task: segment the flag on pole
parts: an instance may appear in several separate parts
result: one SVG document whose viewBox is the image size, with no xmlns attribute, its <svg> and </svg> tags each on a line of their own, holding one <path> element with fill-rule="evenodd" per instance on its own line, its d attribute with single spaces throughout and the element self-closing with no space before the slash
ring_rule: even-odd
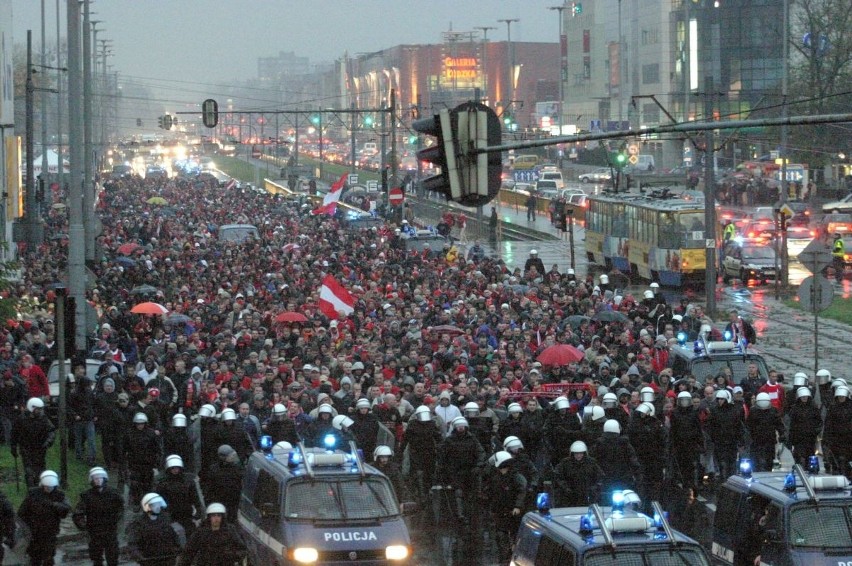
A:
<svg viewBox="0 0 852 566">
<path fill-rule="evenodd" d="M 339 311 L 347 315 L 351 314 L 354 310 L 355 298 L 331 275 L 326 275 L 323 280 L 320 292 L 319 309 L 330 319 L 336 319 Z"/>
<path fill-rule="evenodd" d="M 323 214 L 333 216 L 336 210 L 337 202 L 332 202 L 330 203 L 321 205 L 310 212 L 314 216 Z"/>
<path fill-rule="evenodd" d="M 224 189 L 226 190 L 230 190 L 236 187 L 236 180 L 232 178 L 225 186 Z"/>
<path fill-rule="evenodd" d="M 348 176 L 345 172 L 331 187 L 328 193 L 324 197 L 322 205 L 311 211 L 313 215 L 325 214 L 330 216 L 335 214 L 336 208 L 336 204 L 339 200 L 345 183 Z"/>
</svg>

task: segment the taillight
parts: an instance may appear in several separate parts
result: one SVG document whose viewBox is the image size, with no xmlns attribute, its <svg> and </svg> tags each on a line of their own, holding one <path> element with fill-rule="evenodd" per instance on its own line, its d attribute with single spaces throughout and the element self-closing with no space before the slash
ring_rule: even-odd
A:
<svg viewBox="0 0 852 566">
<path fill-rule="evenodd" d="M 753 232 L 750 232 L 748 235 L 749 238 L 753 238 L 757 235 Z"/>
<path fill-rule="evenodd" d="M 810 236 L 812 237 L 816 237 L 816 231 L 812 230 L 811 232 L 810 230 Z"/>
</svg>

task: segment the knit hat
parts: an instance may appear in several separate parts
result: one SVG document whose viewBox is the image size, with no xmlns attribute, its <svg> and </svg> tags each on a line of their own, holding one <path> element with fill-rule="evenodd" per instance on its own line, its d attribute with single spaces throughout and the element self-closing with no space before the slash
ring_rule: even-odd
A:
<svg viewBox="0 0 852 566">
<path fill-rule="evenodd" d="M 103 386 L 104 388 L 108 386 L 115 387 L 115 382 L 112 378 L 107 378 L 103 380 Z"/>
</svg>

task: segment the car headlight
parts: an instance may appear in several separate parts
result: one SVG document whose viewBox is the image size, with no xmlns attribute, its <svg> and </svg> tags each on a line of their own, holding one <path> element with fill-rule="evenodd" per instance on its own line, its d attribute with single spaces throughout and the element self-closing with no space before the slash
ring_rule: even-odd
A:
<svg viewBox="0 0 852 566">
<path fill-rule="evenodd" d="M 386 547 L 386 559 L 390 560 L 394 560 L 398 561 L 407 559 L 409 555 L 409 548 L 404 545 L 393 545 Z"/>
<path fill-rule="evenodd" d="M 318 553 L 317 549 L 310 547 L 301 547 L 293 550 L 293 558 L 296 562 L 303 563 L 315 563 L 318 559 Z"/>
</svg>

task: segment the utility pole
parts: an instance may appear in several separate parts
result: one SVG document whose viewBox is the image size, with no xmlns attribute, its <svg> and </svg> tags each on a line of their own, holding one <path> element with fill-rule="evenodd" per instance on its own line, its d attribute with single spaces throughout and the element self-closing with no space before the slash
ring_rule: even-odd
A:
<svg viewBox="0 0 852 566">
<path fill-rule="evenodd" d="M 351 123 L 350 128 L 351 142 L 351 162 L 350 173 L 356 173 L 356 137 L 355 132 L 358 118 L 358 114 L 355 110 L 355 103 L 351 102 Z"/>
<path fill-rule="evenodd" d="M 781 117 L 786 119 L 788 112 L 787 100 L 788 96 L 788 72 L 789 44 L 789 0 L 783 0 L 783 13 L 782 86 L 782 102 Z M 780 150 L 779 155 L 782 159 L 781 168 L 781 189 L 780 202 L 783 204 L 787 202 L 789 193 L 787 173 L 788 159 L 788 125 L 782 125 L 781 130 Z M 780 285 L 786 289 L 789 283 L 789 262 L 787 244 L 787 234 L 786 229 L 781 229 L 780 234 L 781 251 L 779 255 L 781 263 L 780 278 Z M 782 228 L 786 228 L 786 223 L 779 213 L 779 222 Z M 776 282 L 779 278 L 777 272 Z"/>
<path fill-rule="evenodd" d="M 83 223 L 83 167 L 84 159 L 82 141 L 83 128 L 82 119 L 82 79 L 80 33 L 81 15 L 79 0 L 67 0 L 67 25 L 69 88 L 68 97 L 70 169 L 70 176 L 68 196 L 69 224 L 69 232 L 68 273 L 70 296 L 75 299 L 76 309 L 76 326 L 75 343 L 79 354 L 85 357 L 86 337 L 85 263 L 85 233 Z"/>
<path fill-rule="evenodd" d="M 622 38 L 622 0 L 618 0 L 618 99 L 618 112 L 619 128 L 620 130 L 623 119 L 623 93 L 624 89 L 623 76 L 624 76 L 623 69 L 624 63 L 623 59 Z"/>
<path fill-rule="evenodd" d="M 561 6 L 554 6 L 547 8 L 550 10 L 555 10 L 558 12 L 559 22 L 558 26 L 560 43 L 560 68 L 559 91 L 559 110 L 557 120 L 557 124 L 559 128 L 559 135 L 562 135 L 563 112 L 564 100 L 564 83 L 567 77 L 567 41 L 564 36 L 563 27 L 563 12 L 566 7 L 564 4 Z M 560 156 L 559 163 L 561 169 L 562 160 Z"/>
<path fill-rule="evenodd" d="M 42 164 L 37 191 L 42 202 L 46 202 L 44 190 L 48 185 L 48 181 L 49 164 L 47 152 L 48 145 L 47 120 L 47 99 L 46 88 L 41 88 L 40 93 L 41 135 L 41 140 Z M 48 67 L 47 63 L 46 54 L 47 50 L 46 45 L 45 8 L 45 0 L 41 0 L 41 70 L 45 75 Z M 61 159 L 58 158 L 58 171 L 61 171 Z M 42 87 L 47 87 L 43 83 Z"/>
<path fill-rule="evenodd" d="M 507 76 L 508 80 L 504 90 L 508 95 L 508 100 L 505 101 L 503 106 L 504 112 L 510 107 L 515 99 L 514 86 L 514 67 L 515 63 L 514 58 L 514 50 L 511 38 L 511 24 L 514 22 L 519 22 L 518 17 L 513 19 L 499 19 L 498 21 L 502 23 L 506 23 L 507 27 L 508 74 Z"/>
<path fill-rule="evenodd" d="M 391 162 L 391 178 L 394 183 L 398 183 L 398 169 L 397 146 L 397 139 L 396 124 L 397 118 L 395 89 L 391 89 L 390 96 L 390 124 L 391 146 L 392 161 Z"/>
<path fill-rule="evenodd" d="M 62 151 L 63 113 L 62 80 L 63 67 L 61 57 L 61 23 L 60 0 L 56 0 L 56 34 L 57 56 L 57 125 L 57 144 L 58 166 L 57 180 L 61 188 L 62 185 L 64 172 Z"/>
<path fill-rule="evenodd" d="M 38 245 L 42 243 L 44 234 L 41 224 L 35 187 L 34 164 L 34 94 L 35 88 L 33 80 L 32 45 L 32 30 L 27 30 L 27 69 L 25 93 L 25 107 L 26 121 L 25 125 L 26 171 L 26 195 L 24 216 L 20 225 L 25 233 L 20 235 L 19 240 L 26 242 L 29 252 L 33 252 Z"/>
<path fill-rule="evenodd" d="M 93 261 L 95 257 L 94 245 L 95 239 L 94 214 L 94 192 L 93 187 L 94 179 L 92 163 L 93 159 L 92 128 L 92 92 L 91 37 L 90 0 L 83 0 L 82 50 L 83 86 L 83 144 L 84 148 L 83 175 L 83 222 L 85 237 L 85 261 Z"/>
<path fill-rule="evenodd" d="M 714 156 L 715 135 L 713 129 L 707 129 L 705 133 L 704 203 L 705 217 L 704 221 L 705 227 L 704 236 L 705 240 L 705 285 L 707 300 L 707 312 L 710 317 L 714 317 L 716 310 L 716 284 L 717 280 L 716 263 L 716 224 L 715 193 Z M 705 76 L 704 112 L 705 120 L 710 121 L 713 116 L 713 104 L 714 80 L 712 76 Z"/>
</svg>

